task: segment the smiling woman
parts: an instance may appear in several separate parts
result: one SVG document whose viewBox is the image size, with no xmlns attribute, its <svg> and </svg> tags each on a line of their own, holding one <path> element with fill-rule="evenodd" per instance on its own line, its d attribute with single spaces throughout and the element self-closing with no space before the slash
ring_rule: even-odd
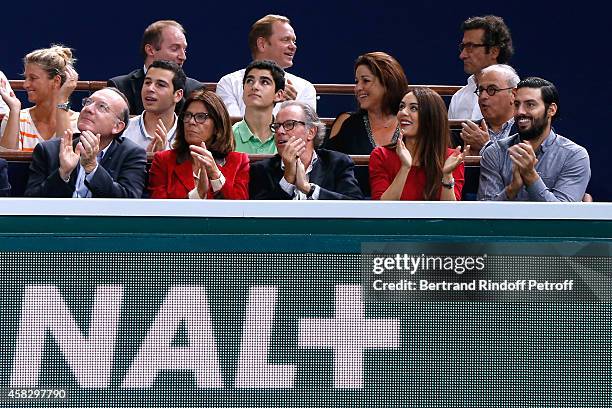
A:
<svg viewBox="0 0 612 408">
<path fill-rule="evenodd" d="M 372 200 L 438 200 L 451 201 L 460 200 L 464 181 L 464 167 L 463 162 L 465 151 L 461 153 L 460 148 L 451 149 L 446 106 L 440 96 L 429 88 L 415 87 L 405 95 L 401 102 L 397 115 L 401 136 L 393 146 L 379 146 L 370 155 L 369 168 Z"/>
<path fill-rule="evenodd" d="M 355 155 L 368 155 L 375 147 L 389 144 L 395 141 L 399 135 L 398 123 L 395 117 L 400 102 L 408 87 L 408 82 L 401 66 L 395 58 L 383 52 L 372 52 L 359 56 L 355 63 L 355 95 L 359 108 L 356 113 L 341 113 L 332 126 L 330 137 L 325 146 L 329 149 Z"/>
<path fill-rule="evenodd" d="M 59 45 L 55 45 L 49 48 L 32 51 L 24 57 L 24 88 L 27 92 L 28 101 L 34 104 L 32 108 L 21 109 L 21 103 L 15 95 L 7 92 L 0 92 L 1 97 L 10 109 L 9 115 L 3 118 L 0 132 L 2 136 L 0 140 L 0 146 L 6 149 L 32 151 L 38 143 L 52 138 L 69 128 L 77 132 L 76 124 L 79 114 L 70 110 L 69 99 L 76 86 L 78 75 L 73 66 L 75 60 L 70 49 Z"/>
<path fill-rule="evenodd" d="M 180 198 L 203 199 L 209 198 L 248 199 L 249 169 L 249 159 L 247 154 L 235 152 L 235 142 L 228 113 L 222 101 L 212 92 L 202 89 L 192 93 L 187 100 L 181 113 L 172 149 L 159 152 L 155 154 L 149 175 L 149 188 L 152 198 Z"/>
</svg>

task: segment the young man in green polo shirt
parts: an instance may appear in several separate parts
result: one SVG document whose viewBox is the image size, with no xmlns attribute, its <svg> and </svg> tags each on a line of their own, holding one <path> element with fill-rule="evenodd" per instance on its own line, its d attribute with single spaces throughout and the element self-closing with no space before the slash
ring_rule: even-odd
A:
<svg viewBox="0 0 612 408">
<path fill-rule="evenodd" d="M 246 105 L 244 119 L 234 124 L 233 129 L 236 145 L 236 151 L 251 154 L 275 154 L 277 150 L 274 139 L 274 133 L 270 128 L 270 124 L 274 121 L 273 114 L 273 109 L 276 103 L 283 100 L 283 95 L 285 84 L 285 72 L 274 62 L 266 60 L 257 60 L 252 62 L 246 67 L 243 82 L 243 100 Z"/>
</svg>

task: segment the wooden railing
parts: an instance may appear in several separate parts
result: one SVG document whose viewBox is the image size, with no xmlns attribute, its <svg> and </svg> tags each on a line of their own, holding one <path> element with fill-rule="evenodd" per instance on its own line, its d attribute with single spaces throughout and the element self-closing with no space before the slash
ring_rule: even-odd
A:
<svg viewBox="0 0 612 408">
<path fill-rule="evenodd" d="M 354 92 L 354 84 L 313 84 L 318 94 L 325 95 L 352 95 Z M 94 92 L 105 87 L 106 81 L 78 81 L 76 89 L 80 91 Z M 430 88 L 442 96 L 452 96 L 461 86 L 435 85 L 412 85 L 411 87 L 421 86 Z M 23 80 L 11 80 L 10 83 L 12 88 L 19 91 L 23 91 Z M 452 120 L 448 122 L 451 130 L 460 130 L 462 121 Z M 335 118 L 322 117 L 321 119 L 329 129 Z M 213 91 L 216 89 L 216 83 L 204 83 L 207 89 Z"/>
<path fill-rule="evenodd" d="M 355 84 L 313 84 L 318 94 L 325 95 L 353 95 Z M 105 87 L 107 83 L 106 81 L 78 81 L 77 84 L 76 90 L 92 92 L 96 91 Z M 460 89 L 460 86 L 440 85 L 411 85 L 411 87 L 416 87 L 418 86 L 427 87 L 435 91 L 442 96 L 452 96 L 456 91 Z M 9 80 L 11 87 L 15 90 L 23 90 L 24 80 Z M 217 83 L 211 82 L 207 82 L 203 84 L 208 90 L 215 91 Z"/>
</svg>

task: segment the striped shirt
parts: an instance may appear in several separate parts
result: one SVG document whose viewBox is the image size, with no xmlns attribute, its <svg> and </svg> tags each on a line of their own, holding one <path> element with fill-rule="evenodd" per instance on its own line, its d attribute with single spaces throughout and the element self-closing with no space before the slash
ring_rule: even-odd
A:
<svg viewBox="0 0 612 408">
<path fill-rule="evenodd" d="M 37 144 L 46 140 L 41 136 L 34 123 L 30 114 L 30 108 L 20 110 L 19 127 L 18 150 L 25 151 L 32 151 Z M 78 132 L 77 124 L 79 113 L 77 112 L 71 111 L 70 125 L 73 132 Z M 2 119 L 1 132 L 3 135 L 8 119 L 8 114 Z M 55 134 L 51 139 L 54 139 Z"/>
</svg>

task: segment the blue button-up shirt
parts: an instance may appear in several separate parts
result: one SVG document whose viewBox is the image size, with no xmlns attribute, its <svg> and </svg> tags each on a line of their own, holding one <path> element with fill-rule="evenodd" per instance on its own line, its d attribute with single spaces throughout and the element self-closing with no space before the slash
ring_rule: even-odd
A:
<svg viewBox="0 0 612 408">
<path fill-rule="evenodd" d="M 589 156 L 587 152 L 583 147 L 560 135 L 555 134 L 552 130 L 535 153 L 538 161 L 534 167 L 540 177 L 531 185 L 522 187 L 514 200 L 521 201 L 542 201 L 546 202 L 561 201 L 581 201 L 586 190 L 591 174 Z M 483 150 L 480 165 L 480 177 L 478 193 L 478 200 L 508 200 L 506 193 L 506 187 L 512 182 L 513 164 L 508 153 L 508 148 L 521 142 L 518 133 L 490 144 Z"/>
</svg>

